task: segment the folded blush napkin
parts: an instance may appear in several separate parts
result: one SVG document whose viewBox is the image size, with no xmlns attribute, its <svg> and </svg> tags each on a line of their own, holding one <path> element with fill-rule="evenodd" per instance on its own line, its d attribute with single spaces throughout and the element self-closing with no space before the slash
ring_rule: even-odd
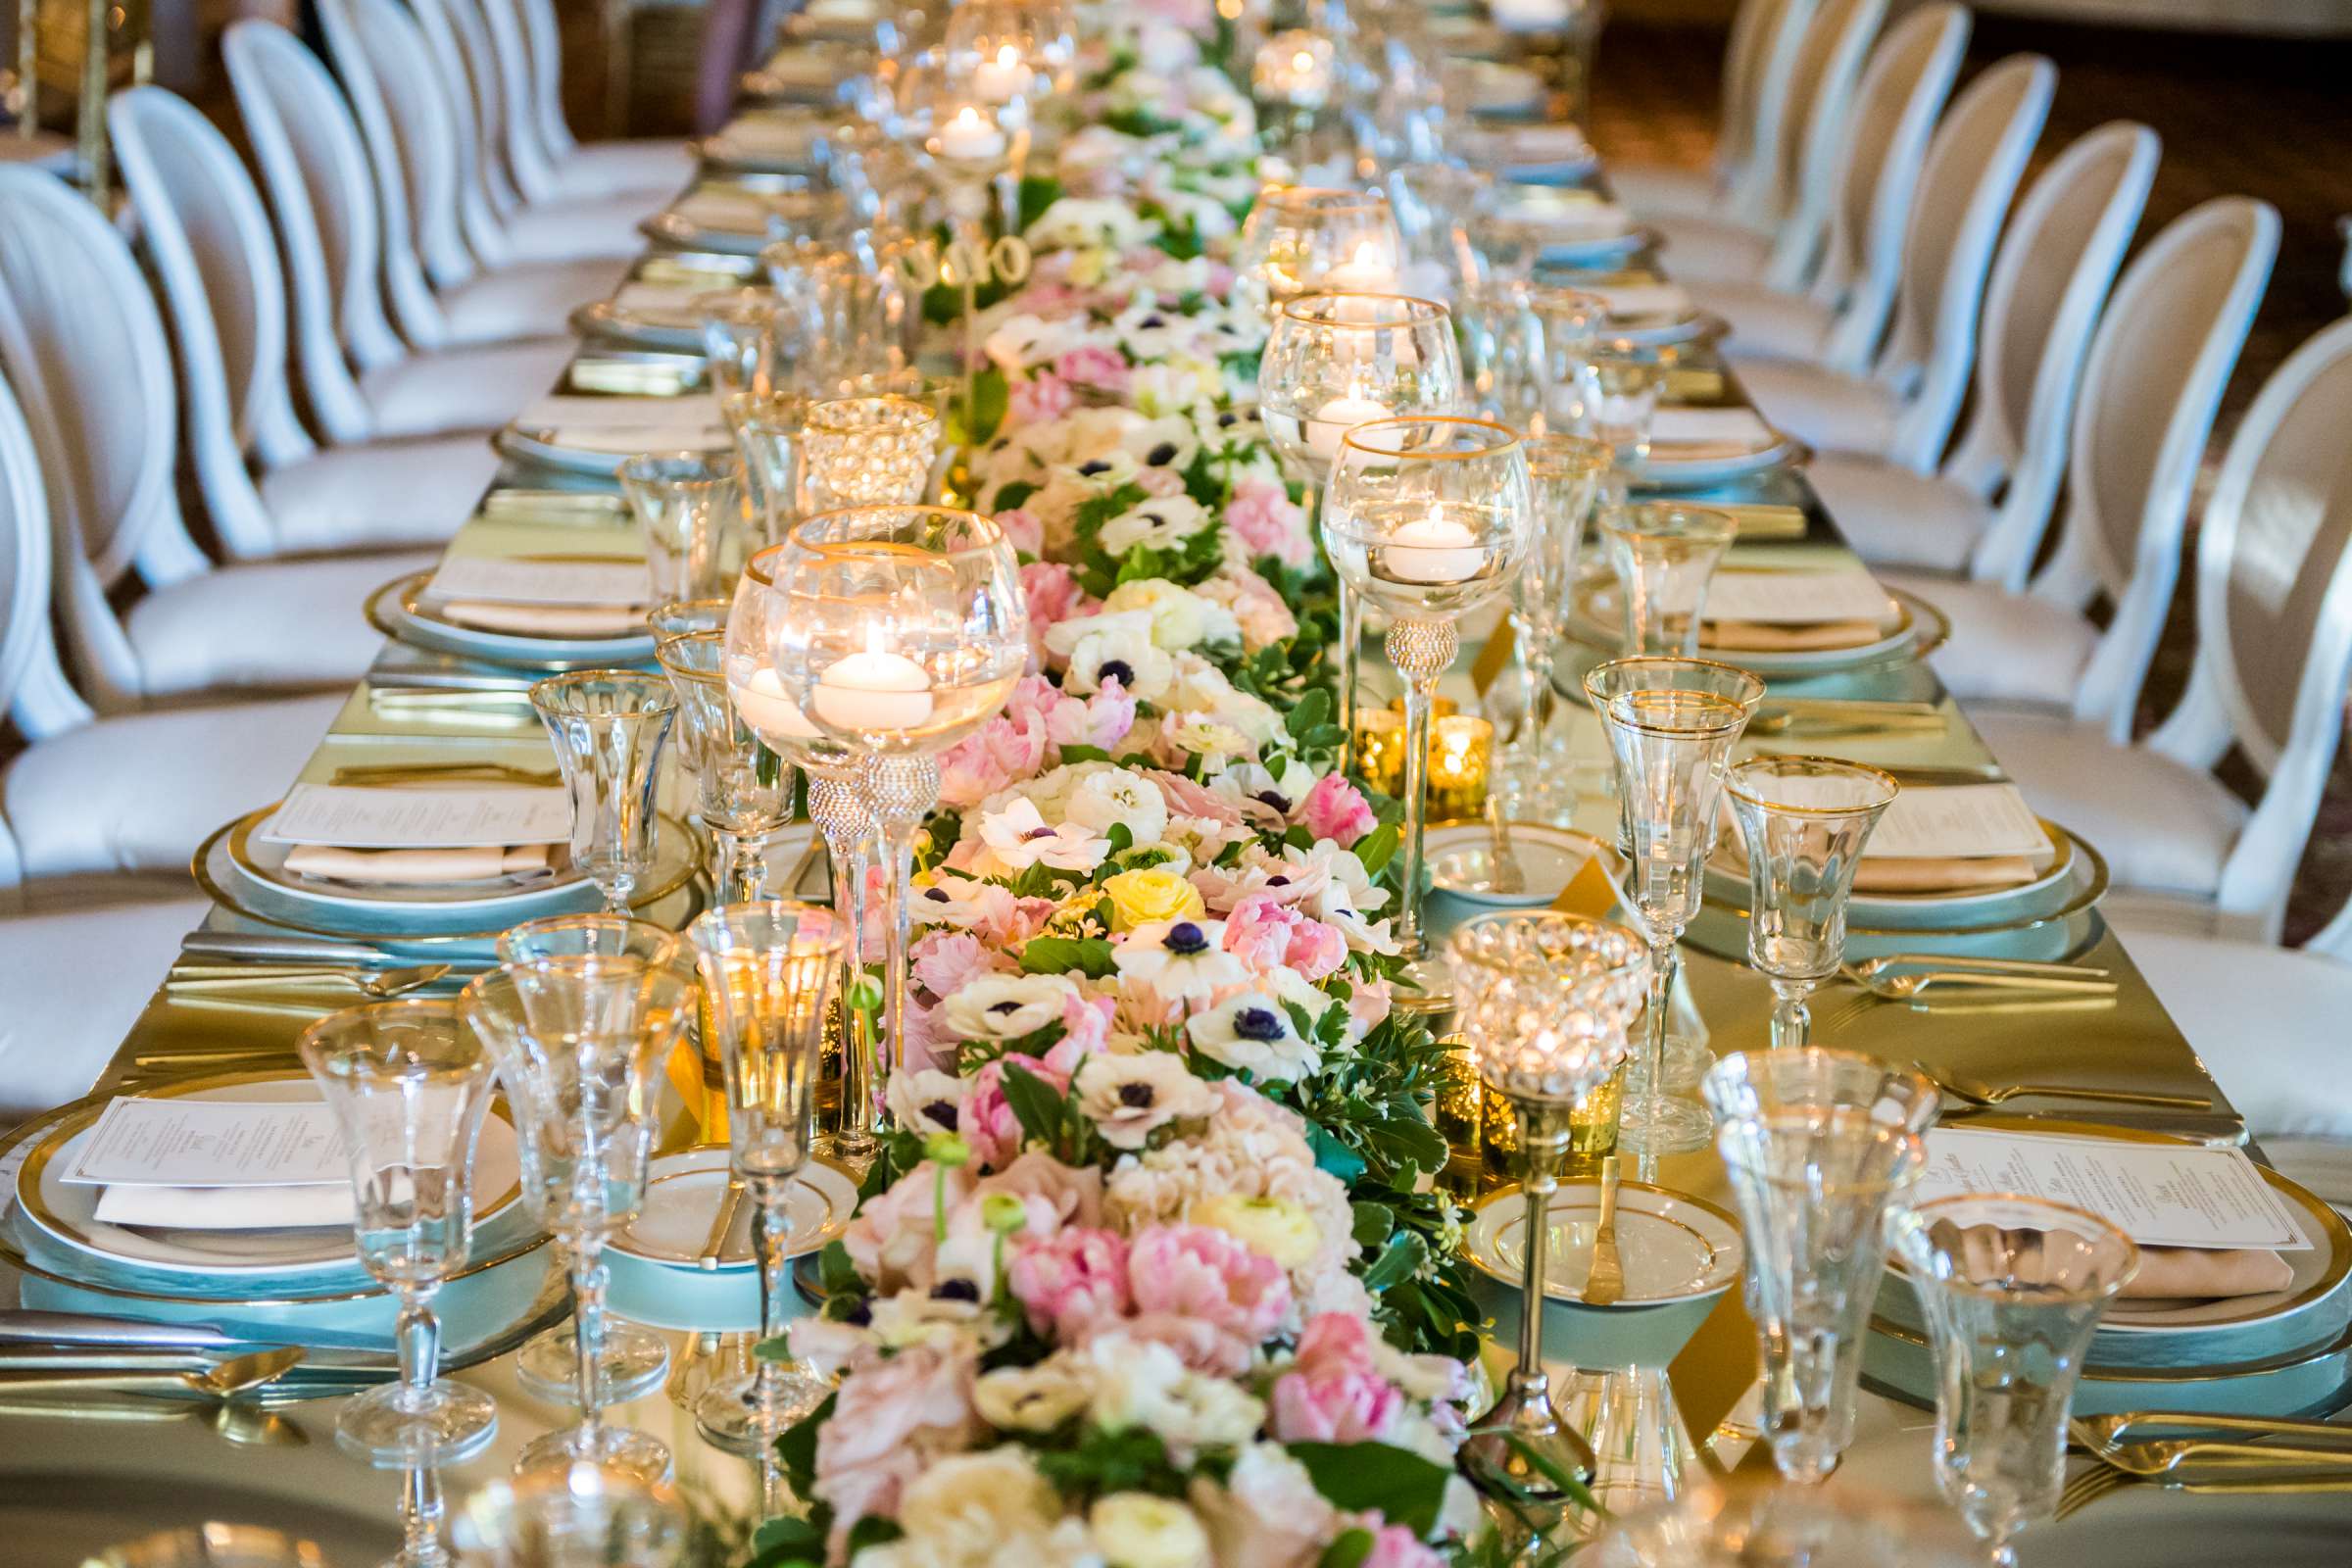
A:
<svg viewBox="0 0 2352 1568">
<path fill-rule="evenodd" d="M 674 398 L 562 395 L 538 399 L 514 421 L 518 430 L 544 434 L 556 445 L 579 450 L 626 456 L 644 452 L 719 450 L 727 448 L 732 440 L 714 399 L 707 395 Z"/>
<path fill-rule="evenodd" d="M 1644 284 L 1592 285 L 1579 290 L 1600 297 L 1611 318 L 1619 319 L 1658 317 L 1680 318 L 1691 310 L 1690 297 L 1680 286 L 1668 283 Z"/>
<path fill-rule="evenodd" d="M 1972 858 L 1865 858 L 1857 862 L 1854 891 L 1868 893 L 1935 893 L 1989 890 L 2027 883 L 2039 874 L 2035 864 L 2026 856 L 2002 856 Z"/>
<path fill-rule="evenodd" d="M 669 211 L 671 216 L 698 227 L 735 233 L 759 234 L 766 232 L 771 206 L 758 195 L 744 191 L 706 188 L 692 192 L 674 204 Z"/>
<path fill-rule="evenodd" d="M 1590 156 L 1592 149 L 1580 126 L 1571 122 L 1516 127 L 1509 131 L 1506 144 L 1509 156 L 1527 160 L 1570 160 Z"/>
<path fill-rule="evenodd" d="M 1885 635 L 1878 623 L 1864 620 L 1839 620 L 1813 623 L 1776 624 L 1748 621 L 1707 621 L 1702 624 L 1701 646 L 1724 651 L 1762 652 L 1823 651 L 1867 646 Z"/>
<path fill-rule="evenodd" d="M 2218 1250 L 2142 1247 L 2138 1271 L 2118 1295 L 2121 1299 L 2210 1299 L 2270 1294 L 2287 1289 L 2293 1279 L 2292 1267 L 2279 1253 L 2263 1249 Z M 1975 1276 L 2005 1274 L 2023 1284 L 2082 1284 L 2081 1263 L 2071 1241 L 2051 1250 L 2046 1232 L 2003 1229 L 1989 1224 L 1962 1228 L 1941 1221 L 1933 1232 L 1940 1246 L 1959 1252 Z"/>
<path fill-rule="evenodd" d="M 102 1190 L 93 1216 L 102 1223 L 148 1228 L 228 1230 L 350 1227 L 354 1218 L 353 1194 L 348 1183 L 292 1186 L 184 1187 L 111 1185 Z"/>
<path fill-rule="evenodd" d="M 645 608 L 578 605 L 528 605 L 493 601 L 458 599 L 433 603 L 430 608 L 433 616 L 458 625 L 526 636 L 555 637 L 623 637 L 647 630 Z"/>
<path fill-rule="evenodd" d="M 1778 439 L 1774 431 L 1754 411 L 1744 408 L 1699 408 L 1661 407 L 1653 416 L 1650 433 L 1652 459 L 1671 461 L 1696 461 L 1718 458 L 1735 458 L 1768 448 Z"/>
<path fill-rule="evenodd" d="M 554 874 L 551 845 L 537 845 L 388 850 L 361 850 L 321 845 L 301 845 L 288 850 L 285 870 L 300 877 L 356 884 L 440 885 L 510 879 L 542 880 Z"/>
</svg>

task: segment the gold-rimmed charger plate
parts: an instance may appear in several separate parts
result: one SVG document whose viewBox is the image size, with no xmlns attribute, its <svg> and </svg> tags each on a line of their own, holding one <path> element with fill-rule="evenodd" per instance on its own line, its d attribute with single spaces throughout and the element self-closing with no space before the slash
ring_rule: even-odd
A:
<svg viewBox="0 0 2352 1568">
<path fill-rule="evenodd" d="M 1882 584 L 1895 610 L 1880 638 L 1846 648 L 1788 651 L 1724 650 L 1701 643 L 1698 656 L 1747 669 L 1768 680 L 1845 675 L 1917 663 L 1933 654 L 1950 635 L 1949 619 L 1932 604 L 1903 589 Z M 1612 574 L 1603 574 L 1589 579 L 1575 590 L 1574 611 L 1563 630 L 1574 641 L 1616 658 L 1623 644 L 1622 616 L 1617 608 L 1618 583 Z M 1581 687 L 1573 694 L 1581 700 Z"/>
<path fill-rule="evenodd" d="M 393 579 L 370 594 L 363 610 L 370 625 L 389 638 L 429 651 L 543 673 L 641 663 L 653 657 L 655 640 L 650 630 L 613 637 L 541 637 L 464 626 L 437 616 L 420 597 L 434 570 L 428 568 Z M 533 558 L 623 564 L 639 558 L 581 555 Z"/>
<path fill-rule="evenodd" d="M 639 1215 L 609 1244 L 612 1251 L 667 1268 L 720 1273 L 756 1267 L 756 1259 L 748 1250 L 739 1257 L 729 1256 L 710 1271 L 700 1268 L 702 1249 L 731 1178 L 729 1150 L 723 1145 L 702 1145 L 656 1158 L 650 1168 L 646 1194 Z M 858 1173 L 825 1154 L 813 1154 L 793 1179 L 785 1247 L 789 1256 L 819 1250 L 846 1231 L 858 1205 Z"/>
</svg>

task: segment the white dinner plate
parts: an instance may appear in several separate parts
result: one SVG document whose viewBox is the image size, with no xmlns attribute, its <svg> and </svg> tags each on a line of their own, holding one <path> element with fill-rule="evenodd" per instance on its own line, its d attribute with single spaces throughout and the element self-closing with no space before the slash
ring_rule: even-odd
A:
<svg viewBox="0 0 2352 1568">
<path fill-rule="evenodd" d="M 707 1272 L 748 1271 L 757 1267 L 751 1240 L 751 1203 L 744 1202 L 714 1269 L 703 1270 L 698 1263 L 730 1181 L 730 1152 L 723 1146 L 702 1146 L 662 1156 L 652 1162 L 644 1201 L 638 1216 L 610 1245 L 612 1250 L 659 1265 Z M 787 1201 L 788 1230 L 787 1256 L 818 1250 L 845 1232 L 858 1204 L 858 1182 L 847 1170 L 819 1156 L 811 1158 L 795 1176 Z"/>
<path fill-rule="evenodd" d="M 1914 656 L 1922 621 L 1918 601 L 1896 590 L 1888 591 L 1895 612 L 1882 627 L 1883 634 L 1870 642 L 1840 648 L 1770 651 L 1717 649 L 1701 640 L 1698 656 L 1738 665 L 1769 680 L 1830 673 Z M 1578 639 L 1597 647 L 1614 648 L 1621 642 L 1623 618 L 1619 585 L 1612 575 L 1590 579 L 1576 591 L 1573 630 Z"/>
<path fill-rule="evenodd" d="M 17 1180 L 20 1210 L 37 1230 L 71 1251 L 111 1264 L 124 1264 L 172 1276 L 293 1276 L 357 1270 L 360 1266 L 351 1226 L 226 1230 L 121 1226 L 98 1221 L 95 1213 L 102 1189 L 63 1180 L 97 1121 L 98 1108 L 61 1123 L 33 1150 Z M 482 1200 L 475 1224 L 482 1224 L 518 1199 L 519 1165 L 514 1128 L 495 1109 L 485 1116 L 475 1153 L 475 1191 Z M 298 1102 L 319 1099 L 317 1087 L 306 1074 L 192 1090 L 187 1098 L 220 1102 Z"/>
<path fill-rule="evenodd" d="M 1798 457 L 1802 447 L 1785 434 L 1767 429 L 1746 443 L 1730 443 L 1718 440 L 1695 442 L 1653 441 L 1643 462 L 1629 473 L 1629 482 L 1637 489 L 1655 491 L 1684 491 L 1710 488 L 1752 476 L 1786 465 Z"/>
<path fill-rule="evenodd" d="M 1597 858 L 1614 885 L 1619 862 L 1613 850 L 1583 832 L 1536 823 L 1513 823 L 1510 828 L 1511 845 L 1524 876 L 1525 890 L 1514 895 L 1493 892 L 1489 880 L 1490 830 L 1483 824 L 1464 823 L 1429 828 L 1424 833 L 1424 850 L 1436 889 L 1469 903 L 1492 907 L 1536 907 L 1551 904 L 1589 860 Z"/>
<path fill-rule="evenodd" d="M 610 299 L 585 304 L 573 312 L 568 321 L 575 332 L 584 336 L 657 352 L 700 355 L 704 348 L 699 323 L 687 308 L 658 308 L 624 307 Z"/>
<path fill-rule="evenodd" d="M 492 435 L 492 445 L 500 454 L 521 463 L 532 464 L 565 472 L 614 480 L 622 464 L 637 453 L 612 446 L 581 446 L 560 442 L 552 429 L 510 423 Z M 713 434 L 695 450 L 723 454 L 730 449 L 730 443 Z"/>
<path fill-rule="evenodd" d="M 1616 1221 L 1625 1291 L 1616 1305 L 1633 1308 L 1686 1301 L 1719 1293 L 1739 1277 L 1744 1255 L 1740 1227 L 1730 1213 L 1696 1199 L 1632 1181 L 1619 1183 Z M 1552 1194 L 1546 1208 L 1545 1294 L 1575 1300 L 1590 1270 L 1599 1205 L 1598 1183 L 1588 1181 L 1565 1185 Z M 1463 1232 L 1463 1254 L 1472 1264 L 1501 1282 L 1517 1286 L 1526 1276 L 1524 1194 L 1513 1188 L 1479 1202 Z"/>
</svg>

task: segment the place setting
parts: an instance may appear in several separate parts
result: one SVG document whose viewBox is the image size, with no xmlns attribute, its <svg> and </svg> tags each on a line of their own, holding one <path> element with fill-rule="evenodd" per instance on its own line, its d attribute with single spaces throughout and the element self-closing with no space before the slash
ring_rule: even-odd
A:
<svg viewBox="0 0 2352 1568">
<path fill-rule="evenodd" d="M 796 173 L 743 173 L 726 180 L 702 183 L 639 225 L 648 239 L 673 248 L 728 256 L 755 256 L 771 242 L 805 232 L 830 220 L 840 203 L 840 195 L 818 184 L 811 175 Z"/>
<path fill-rule="evenodd" d="M 733 443 L 715 398 L 706 394 L 671 397 L 556 395 L 537 400 L 493 437 L 493 444 L 504 456 L 538 466 L 610 480 L 625 458 L 648 452 L 725 453 Z"/>
<path fill-rule="evenodd" d="M 535 672 L 639 663 L 654 656 L 654 639 L 646 617 L 655 605 L 644 560 L 639 556 L 541 555 L 513 557 L 452 557 L 431 569 L 394 580 L 369 600 L 369 619 L 393 639 L 465 660 Z"/>
</svg>

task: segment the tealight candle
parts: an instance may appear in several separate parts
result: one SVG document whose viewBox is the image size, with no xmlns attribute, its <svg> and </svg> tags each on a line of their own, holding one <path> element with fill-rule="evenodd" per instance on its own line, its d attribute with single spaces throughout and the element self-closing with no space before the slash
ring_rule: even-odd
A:
<svg viewBox="0 0 2352 1568">
<path fill-rule="evenodd" d="M 1024 67 L 1020 49 L 1007 43 L 999 49 L 993 59 L 983 58 L 974 69 L 972 78 L 974 90 L 986 102 L 1000 105 L 1009 102 L 1028 86 L 1030 74 Z"/>
<path fill-rule="evenodd" d="M 928 721 L 935 706 L 928 671 L 916 661 L 881 648 L 878 628 L 866 651 L 838 660 L 820 674 L 812 703 L 818 720 L 843 729 L 872 733 L 906 732 Z"/>
<path fill-rule="evenodd" d="M 957 112 L 941 130 L 938 137 L 938 149 L 941 156 L 961 163 L 980 164 L 992 162 L 1003 157 L 1007 147 L 1007 138 L 992 118 L 984 118 L 976 106 L 966 105 Z"/>
<path fill-rule="evenodd" d="M 1581 7 L 1577 0 L 1489 0 L 1489 13 L 1494 24 L 1503 31 L 1553 31 L 1563 28 Z"/>
<path fill-rule="evenodd" d="M 1396 525 L 1377 550 L 1380 573 L 1396 582 L 1439 585 L 1462 582 L 1477 575 L 1486 564 L 1487 552 L 1479 546 L 1477 534 L 1463 522 L 1434 506 L 1426 517 L 1408 519 Z"/>
<path fill-rule="evenodd" d="M 1322 286 L 1328 291 L 1340 293 L 1394 293 L 1399 275 L 1384 255 L 1382 247 L 1374 240 L 1367 238 L 1358 242 L 1348 261 L 1330 268 L 1325 274 Z"/>
<path fill-rule="evenodd" d="M 1323 463 L 1337 462 L 1341 442 L 1348 430 L 1359 424 L 1389 417 L 1391 410 L 1377 401 L 1348 394 L 1336 398 L 1322 405 L 1307 422 L 1306 437 L 1308 446 Z"/>
<path fill-rule="evenodd" d="M 782 750 L 785 743 L 816 739 L 819 733 L 795 702 L 786 694 L 778 676 L 771 668 L 756 667 L 745 673 L 740 670 L 730 671 L 728 693 L 740 716 L 771 749 Z"/>
</svg>

